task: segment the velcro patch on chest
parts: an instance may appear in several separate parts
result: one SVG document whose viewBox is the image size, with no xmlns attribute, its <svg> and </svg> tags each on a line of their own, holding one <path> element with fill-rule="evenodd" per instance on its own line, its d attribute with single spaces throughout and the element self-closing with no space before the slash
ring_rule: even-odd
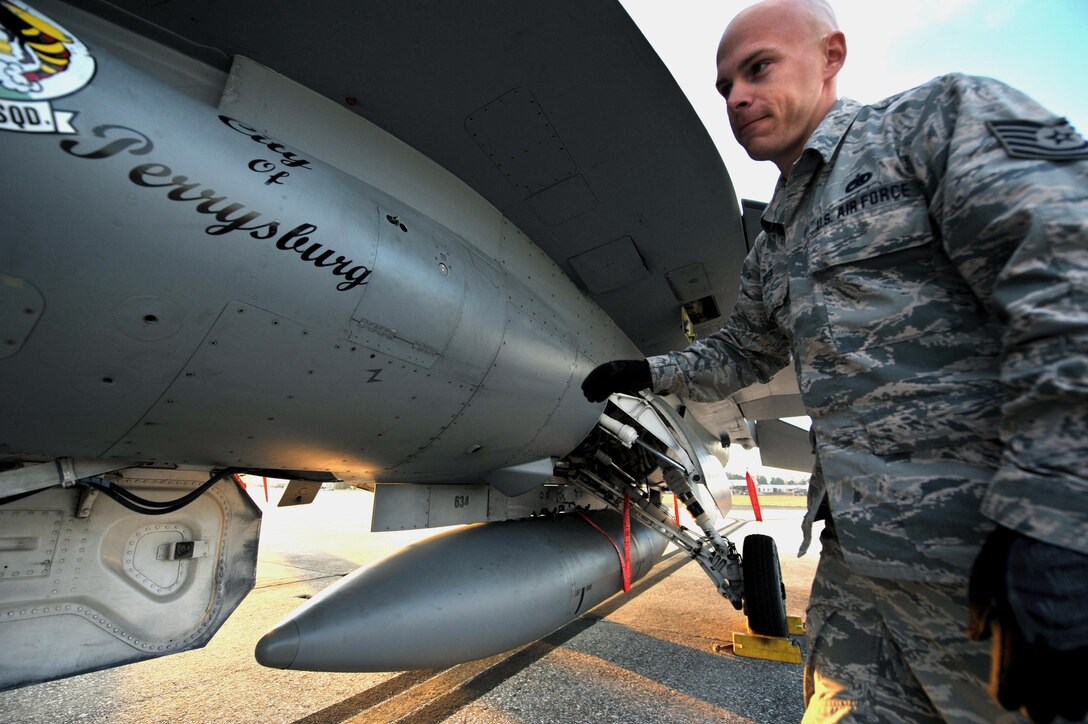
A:
<svg viewBox="0 0 1088 724">
<path fill-rule="evenodd" d="M 1088 159 L 1088 141 L 1075 130 L 1068 120 L 1063 118 L 1053 124 L 1027 120 L 986 121 L 986 125 L 1002 145 L 1010 157 L 1018 158 L 1059 161 Z"/>
</svg>

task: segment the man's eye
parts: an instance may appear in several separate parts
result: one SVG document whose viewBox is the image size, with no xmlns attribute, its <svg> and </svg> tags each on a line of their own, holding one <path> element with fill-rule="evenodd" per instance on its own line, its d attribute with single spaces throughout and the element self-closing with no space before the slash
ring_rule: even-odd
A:
<svg viewBox="0 0 1088 724">
<path fill-rule="evenodd" d="M 720 85 L 719 84 L 718 89 L 719 93 L 724 97 L 722 98 L 728 99 L 732 87 L 732 83 L 724 83 Z"/>
<path fill-rule="evenodd" d="M 750 66 L 750 75 L 754 77 L 754 76 L 758 75 L 769 66 L 770 61 L 766 60 L 762 60 L 754 63 Z"/>
</svg>

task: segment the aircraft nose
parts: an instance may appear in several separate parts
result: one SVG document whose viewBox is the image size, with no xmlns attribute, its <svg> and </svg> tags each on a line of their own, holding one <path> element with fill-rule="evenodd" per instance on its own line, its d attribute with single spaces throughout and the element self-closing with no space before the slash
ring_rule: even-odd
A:
<svg viewBox="0 0 1088 724">
<path fill-rule="evenodd" d="M 255 651 L 255 658 L 262 666 L 285 669 L 290 667 L 297 657 L 299 645 L 299 633 L 296 623 L 292 621 L 288 621 L 268 632 L 258 641 Z"/>
</svg>

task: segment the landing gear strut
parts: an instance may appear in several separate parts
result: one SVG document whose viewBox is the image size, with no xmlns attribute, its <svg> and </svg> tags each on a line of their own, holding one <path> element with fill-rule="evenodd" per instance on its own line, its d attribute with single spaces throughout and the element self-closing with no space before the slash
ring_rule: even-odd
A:
<svg viewBox="0 0 1088 724">
<path fill-rule="evenodd" d="M 750 535 L 745 539 L 743 559 L 734 544 L 720 534 L 721 513 L 707 483 L 712 475 L 727 485 L 721 464 L 706 450 L 707 433 L 686 420 L 661 398 L 648 394 L 638 397 L 614 395 L 594 434 L 558 466 L 558 472 L 621 512 L 625 497 L 629 498 L 632 517 L 664 536 L 695 559 L 711 579 L 720 593 L 737 609 L 745 609 L 751 632 L 767 636 L 784 636 L 787 631 L 784 591 L 774 540 L 764 535 Z M 657 491 L 665 486 L 684 506 L 702 533 L 681 526 L 661 504 Z"/>
</svg>

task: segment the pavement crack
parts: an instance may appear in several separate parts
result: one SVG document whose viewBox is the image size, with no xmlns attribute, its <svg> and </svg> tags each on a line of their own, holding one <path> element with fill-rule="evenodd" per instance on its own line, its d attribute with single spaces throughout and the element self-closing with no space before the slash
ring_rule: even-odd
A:
<svg viewBox="0 0 1088 724">
<path fill-rule="evenodd" d="M 342 578 L 347 574 L 337 573 L 331 574 L 324 574 L 308 578 L 297 578 L 289 580 L 271 582 L 254 586 L 254 590 L 263 590 L 293 585 L 303 583 L 328 579 Z"/>
</svg>

